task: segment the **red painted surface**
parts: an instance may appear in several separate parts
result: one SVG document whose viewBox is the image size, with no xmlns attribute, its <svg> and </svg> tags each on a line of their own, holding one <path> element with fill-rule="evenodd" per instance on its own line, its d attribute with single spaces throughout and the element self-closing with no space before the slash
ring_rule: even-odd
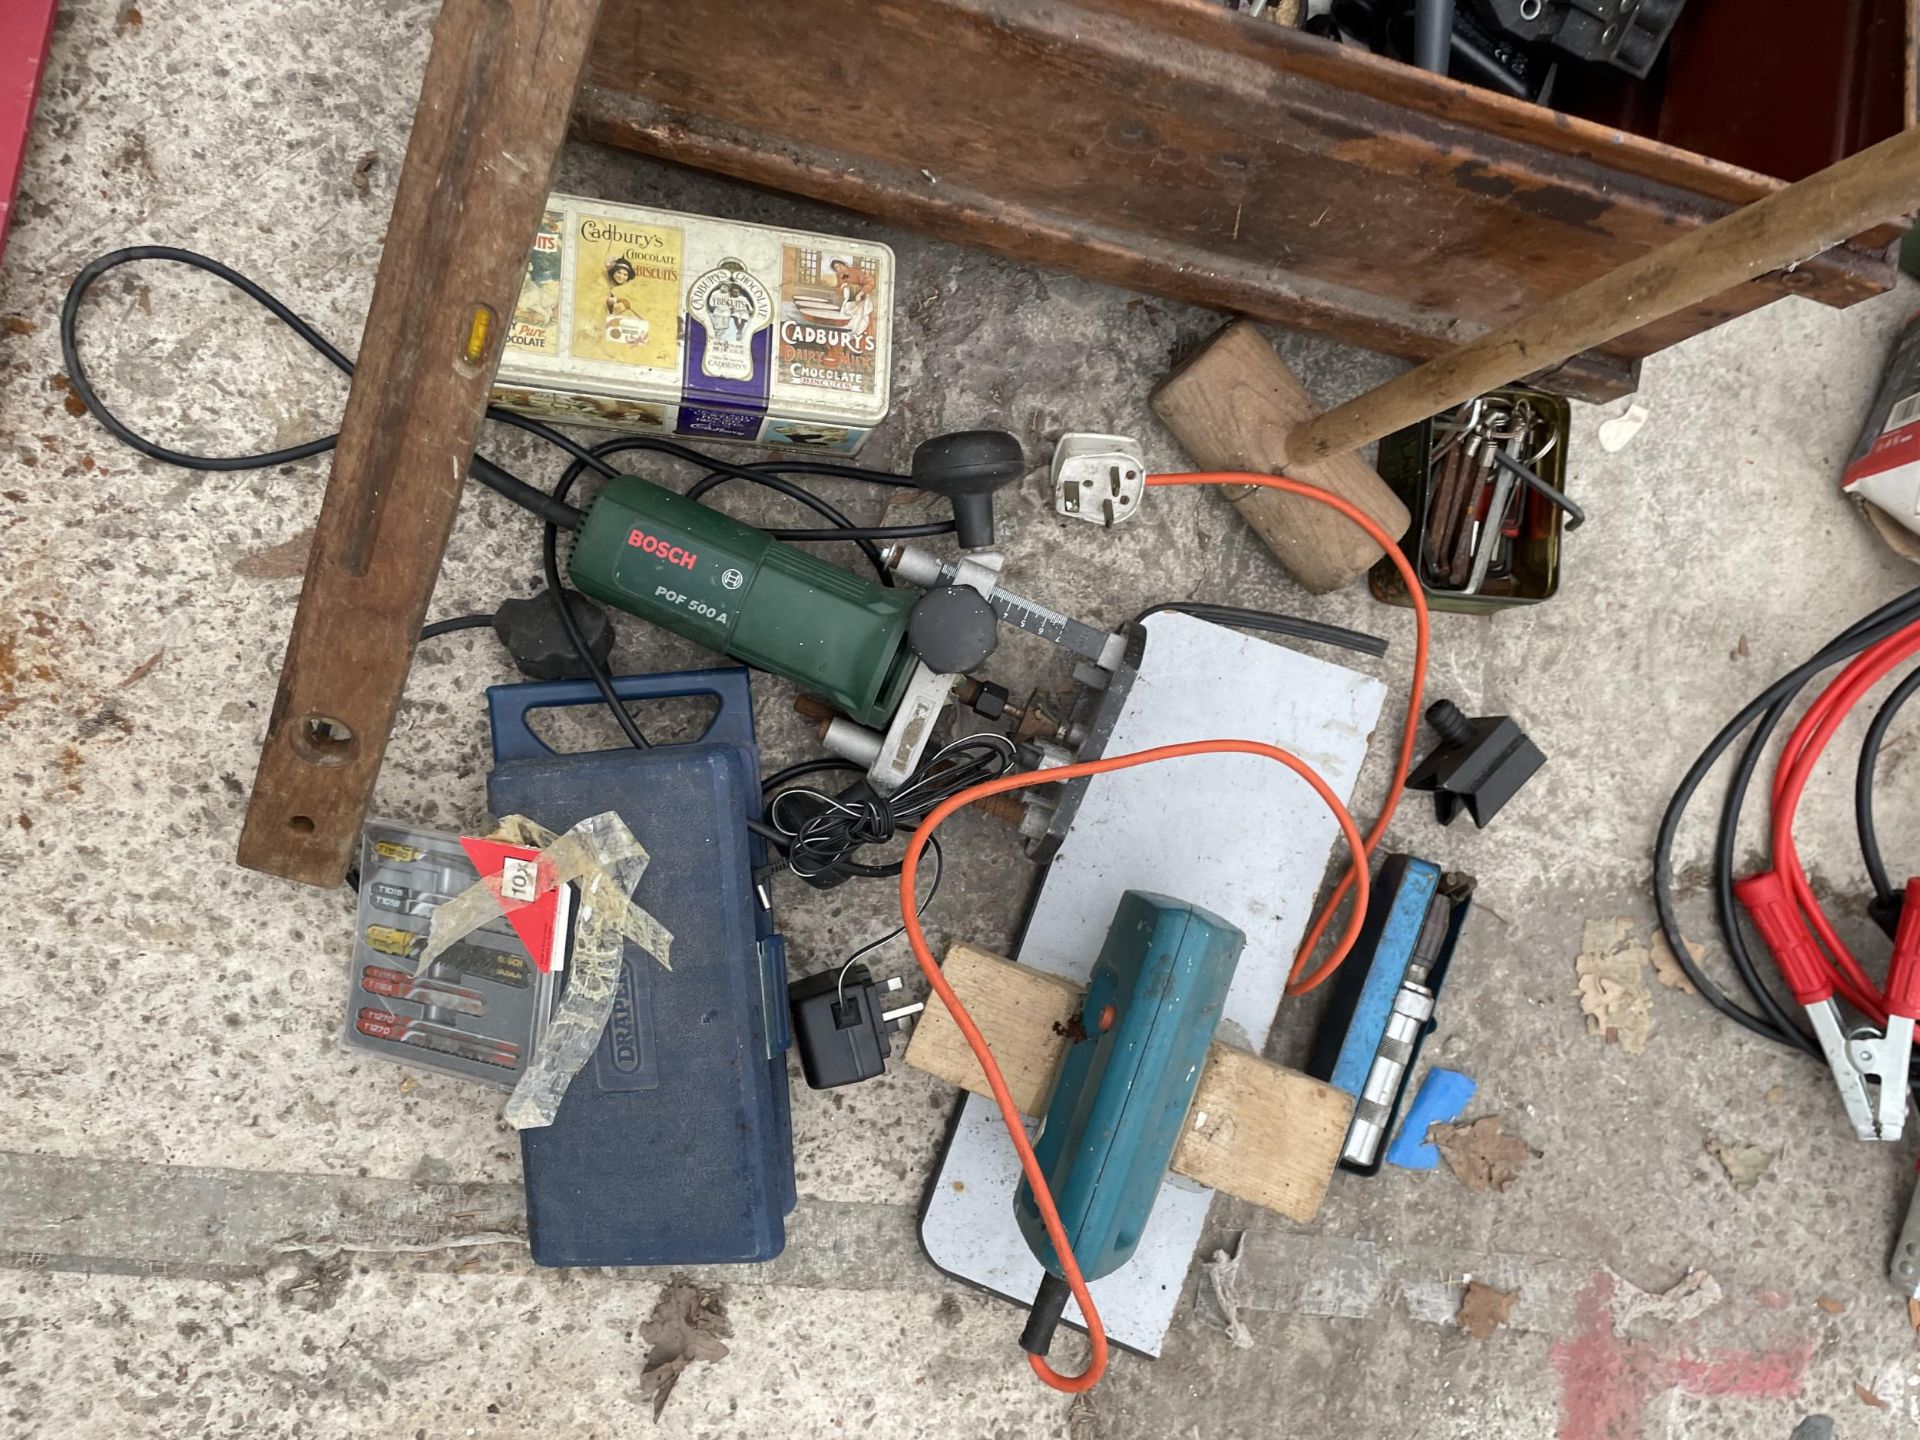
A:
<svg viewBox="0 0 1920 1440">
<path fill-rule="evenodd" d="M 554 952 L 554 938 L 558 920 L 558 884 L 552 863 L 538 849 L 473 837 L 460 837 L 461 846 L 483 880 L 495 881 L 489 888 L 541 973 L 550 971 Z M 507 858 L 532 861 L 536 864 L 536 898 L 530 901 L 511 900 L 500 893 L 499 880 Z"/>
<path fill-rule="evenodd" d="M 4 258 L 6 237 L 13 201 L 23 163 L 28 133 L 53 26 L 57 0 L 0 0 L 0 259 Z"/>
<path fill-rule="evenodd" d="M 1562 1381 L 1561 1417 L 1556 1440 L 1642 1440 L 1648 1403 L 1657 1396 L 1676 1389 L 1697 1396 L 1784 1399 L 1798 1395 L 1813 1348 L 1811 1340 L 1784 1349 L 1768 1351 L 1698 1350 L 1677 1341 L 1643 1341 L 1622 1336 L 1613 1328 L 1612 1303 L 1616 1281 L 1609 1272 L 1597 1273 L 1577 1298 L 1574 1335 L 1553 1345 L 1550 1358 Z"/>
</svg>

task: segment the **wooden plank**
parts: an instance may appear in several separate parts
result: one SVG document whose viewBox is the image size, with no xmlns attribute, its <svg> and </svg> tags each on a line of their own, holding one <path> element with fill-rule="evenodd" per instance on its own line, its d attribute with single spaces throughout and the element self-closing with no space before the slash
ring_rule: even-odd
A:
<svg viewBox="0 0 1920 1440">
<path fill-rule="evenodd" d="M 1352 1111 L 1352 1098 L 1331 1086 L 1246 1052 L 1215 1042 L 1171 1167 L 1177 1174 L 1305 1223 L 1315 1218 L 1336 1165 Z M 941 968 L 993 1051 L 1017 1108 L 1029 1116 L 1044 1112 L 1083 991 L 1080 986 L 960 942 L 950 949 Z M 944 1005 L 932 995 L 907 1047 L 905 1063 L 978 1095 L 991 1095 L 984 1074 Z"/>
<path fill-rule="evenodd" d="M 1171 1169 L 1197 1182 L 1304 1223 L 1315 1220 L 1336 1166 L 1353 1113 L 1353 1098 L 1330 1085 L 1252 1054 L 1215 1042 Z"/>
<path fill-rule="evenodd" d="M 1377 521 L 1390 536 L 1400 537 L 1410 525 L 1410 511 L 1358 455 L 1338 456 L 1319 464 L 1288 468 L 1287 433 L 1320 411 L 1256 326 L 1242 320 L 1229 325 L 1164 380 L 1151 397 L 1152 407 L 1201 469 L 1289 475 L 1351 502 Z M 1236 508 L 1299 583 L 1316 594 L 1336 590 L 1363 576 L 1381 557 L 1380 548 L 1349 519 L 1315 501 L 1270 490 L 1241 487 L 1229 493 Z"/>
<path fill-rule="evenodd" d="M 598 12 L 600 0 L 446 0 L 440 12 L 335 456 L 240 841 L 242 865 L 315 885 L 338 886 L 350 863 L 435 580 Z"/>
<path fill-rule="evenodd" d="M 1068 1024 L 1078 1009 L 1085 987 L 1067 979 L 1023 966 L 963 942 L 951 946 L 941 968 L 990 1044 L 1015 1105 L 1023 1114 L 1038 1115 L 1045 1109 L 1060 1060 L 1065 1053 Z M 916 1023 L 905 1057 L 908 1064 L 978 1095 L 992 1095 L 983 1070 L 940 999 L 930 994 L 926 1010 Z"/>
<path fill-rule="evenodd" d="M 1920 207 L 1920 130 L 1902 132 L 1698 231 L 1683 236 L 1436 360 L 1427 363 L 1300 426 L 1287 440 L 1288 452 L 1303 460 L 1319 460 L 1346 453 L 1429 416 L 1721 294 L 1735 286 L 1819 252 L 1846 236 Z"/>
<path fill-rule="evenodd" d="M 1425 360 L 1778 187 L 1772 179 L 1236 14 L 1212 0 L 821 0 L 774 8 L 743 0 L 609 0 L 577 116 L 580 135 L 832 202 L 1004 255 Z M 1825 257 L 1802 265 L 1804 294 L 1837 304 L 1886 290 L 1895 273 L 1881 246 L 1838 266 Z M 1557 382 L 1599 396 L 1630 389 L 1634 356 L 1609 353 L 1563 367 Z M 739 72 L 806 77 L 790 85 L 740 86 Z M 940 55 L 942 84 L 924 84 L 927 54 Z"/>
</svg>

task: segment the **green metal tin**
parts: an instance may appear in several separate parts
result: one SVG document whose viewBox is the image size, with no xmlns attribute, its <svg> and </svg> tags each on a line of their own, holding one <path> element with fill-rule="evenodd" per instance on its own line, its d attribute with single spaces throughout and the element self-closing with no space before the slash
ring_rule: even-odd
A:
<svg viewBox="0 0 1920 1440">
<path fill-rule="evenodd" d="M 1564 518 L 1560 511 L 1535 498 L 1528 502 L 1552 512 L 1545 535 L 1523 541 L 1516 547 L 1511 577 L 1491 582 L 1479 594 L 1468 595 L 1432 582 L 1422 552 L 1432 491 L 1433 422 L 1429 418 L 1381 440 L 1375 469 L 1406 505 L 1414 520 L 1400 545 L 1420 576 L 1430 610 L 1480 615 L 1550 599 L 1559 589 Z M 1571 408 L 1565 398 L 1521 385 L 1489 391 L 1486 399 L 1527 400 L 1549 417 L 1557 442 L 1535 469 L 1546 483 L 1564 494 Z M 1369 589 L 1376 599 L 1405 607 L 1411 604 L 1402 575 L 1390 561 L 1382 558 L 1369 573 Z"/>
<path fill-rule="evenodd" d="M 883 729 L 897 707 L 915 658 L 905 641 L 909 615 L 918 593 L 878 586 L 731 517 L 635 475 L 612 480 L 594 502 L 572 548 L 568 574 L 577 589 L 754 667 L 787 677 L 859 724 Z"/>
</svg>

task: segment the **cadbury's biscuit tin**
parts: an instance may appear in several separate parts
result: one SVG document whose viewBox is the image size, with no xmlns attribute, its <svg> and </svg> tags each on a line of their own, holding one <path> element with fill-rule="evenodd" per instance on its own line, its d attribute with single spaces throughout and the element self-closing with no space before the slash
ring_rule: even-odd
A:
<svg viewBox="0 0 1920 1440">
<path fill-rule="evenodd" d="M 894 256 L 886 245 L 555 194 L 550 197 L 511 324 L 492 399 L 505 408 L 546 419 L 633 431 L 651 431 L 851 455 L 888 411 Z"/>
</svg>

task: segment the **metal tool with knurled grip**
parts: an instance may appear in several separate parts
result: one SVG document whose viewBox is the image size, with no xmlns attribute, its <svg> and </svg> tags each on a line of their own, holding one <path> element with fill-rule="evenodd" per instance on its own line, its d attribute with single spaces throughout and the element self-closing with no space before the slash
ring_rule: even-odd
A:
<svg viewBox="0 0 1920 1440">
<path fill-rule="evenodd" d="M 1474 884 L 1472 877 L 1444 872 L 1432 862 L 1406 855 L 1387 856 L 1373 885 L 1372 900 L 1351 955 L 1330 983 L 1331 992 L 1306 1070 L 1355 1096 L 1355 1110 L 1341 1154 L 1341 1168 L 1368 1175 L 1378 1171 L 1422 1043 L 1433 1028 L 1437 995 L 1446 977 Z"/>
</svg>

